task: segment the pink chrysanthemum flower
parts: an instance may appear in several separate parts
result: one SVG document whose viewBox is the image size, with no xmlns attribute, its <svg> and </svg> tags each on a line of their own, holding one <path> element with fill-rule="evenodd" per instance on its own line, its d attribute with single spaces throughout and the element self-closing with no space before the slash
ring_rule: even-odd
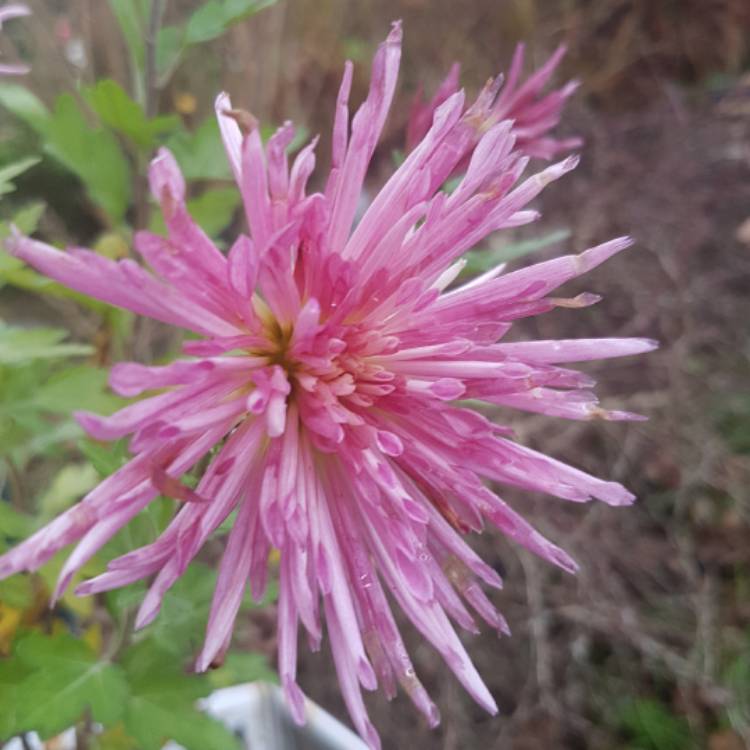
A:
<svg viewBox="0 0 750 750">
<path fill-rule="evenodd" d="M 463 91 L 454 92 L 437 108 L 431 128 L 353 226 L 363 183 L 395 91 L 402 31 L 397 23 L 375 56 L 369 94 L 349 125 L 348 100 L 353 68 L 347 63 L 335 110 L 332 167 L 323 193 L 306 193 L 306 184 L 314 166 L 314 142 L 302 149 L 289 169 L 286 152 L 294 131 L 287 123 L 264 145 L 253 120 L 220 94 L 216 109 L 227 153 L 243 198 L 251 235 L 239 237 L 225 257 L 186 213 L 184 181 L 170 152 L 162 149 L 150 167 L 150 186 L 165 215 L 168 237 L 139 232 L 135 245 L 154 273 L 129 260 L 116 262 L 81 248 L 62 252 L 26 237 L 14 237 L 10 250 L 45 274 L 82 293 L 202 335 L 183 346 L 188 357 L 165 366 L 120 363 L 111 370 L 111 388 L 127 397 L 160 390 L 108 417 L 79 413 L 78 420 L 95 439 L 112 440 L 129 435 L 133 459 L 48 526 L 0 559 L 0 576 L 37 568 L 68 543 L 79 542 L 62 570 L 56 596 L 101 546 L 161 492 L 185 502 L 158 540 L 111 562 L 107 572 L 78 586 L 79 594 L 92 594 L 155 576 L 136 619 L 139 628 L 155 619 L 164 595 L 223 521 L 236 510 L 221 566 L 198 669 L 205 670 L 227 650 L 245 587 L 260 598 L 265 590 L 271 549 L 280 551 L 278 631 L 280 679 L 296 720 L 304 721 L 304 699 L 295 679 L 299 623 L 316 650 L 325 620 L 341 688 L 354 724 L 372 748 L 380 745 L 360 693 L 381 686 L 390 698 L 399 683 L 433 727 L 440 715 L 413 670 L 391 610 L 391 599 L 441 655 L 470 694 L 490 713 L 497 708 L 450 622 L 476 633 L 473 611 L 502 634 L 509 629 L 481 586 L 501 587 L 501 577 L 472 551 L 464 536 L 489 524 L 549 562 L 575 572 L 573 559 L 538 533 L 485 484 L 486 479 L 583 503 L 595 498 L 617 507 L 634 499 L 620 484 L 600 480 L 512 441 L 510 428 L 496 425 L 455 400 L 466 398 L 570 419 L 630 419 L 633 415 L 602 410 L 590 390 L 592 379 L 563 365 L 571 362 L 639 353 L 654 348 L 648 339 L 620 339 L 501 342 L 515 320 L 559 307 L 581 307 L 597 300 L 588 293 L 568 300 L 550 296 L 559 285 L 593 268 L 630 244 L 625 238 L 504 275 L 501 267 L 454 288 L 463 253 L 494 231 L 529 223 L 538 215 L 526 207 L 544 187 L 576 166 L 572 157 L 523 180 L 528 158 L 516 149 L 512 122 L 493 123 L 497 92 L 490 84 L 465 111 Z M 220 445 L 194 490 L 179 478 Z M 440 188 L 463 159 L 469 159 L 467 173 L 450 196 Z"/>
<path fill-rule="evenodd" d="M 4 22 L 15 18 L 30 15 L 30 10 L 26 5 L 18 3 L 12 3 L 0 7 L 0 31 Z M 0 75 L 22 75 L 28 73 L 30 69 L 27 65 L 21 64 L 5 64 L 0 62 Z"/>
<path fill-rule="evenodd" d="M 549 160 L 559 153 L 580 147 L 580 138 L 556 139 L 548 134 L 559 123 L 565 102 L 579 86 L 578 81 L 571 81 L 562 88 L 546 94 L 542 93 L 565 53 L 565 47 L 561 45 L 543 66 L 521 84 L 520 80 L 524 61 L 524 44 L 518 44 L 514 53 L 506 81 L 500 76 L 491 84 L 503 87 L 489 110 L 489 115 L 483 114 L 484 128 L 501 121 L 512 120 L 516 149 L 530 156 Z M 429 102 L 425 102 L 420 88 L 414 98 L 407 124 L 406 144 L 407 152 L 412 150 L 424 137 L 431 126 L 434 114 L 438 107 L 459 89 L 460 64 L 455 63 Z"/>
</svg>

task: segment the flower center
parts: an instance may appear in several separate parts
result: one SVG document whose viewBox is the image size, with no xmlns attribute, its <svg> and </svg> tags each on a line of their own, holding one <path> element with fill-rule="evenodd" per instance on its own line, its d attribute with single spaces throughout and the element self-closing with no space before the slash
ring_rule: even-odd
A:
<svg viewBox="0 0 750 750">
<path fill-rule="evenodd" d="M 293 332 L 292 326 L 282 326 L 274 319 L 267 324 L 266 334 L 269 344 L 268 349 L 264 354 L 268 357 L 269 365 L 277 365 L 281 367 L 290 379 L 299 366 L 299 364 L 290 354 L 289 348 Z"/>
</svg>

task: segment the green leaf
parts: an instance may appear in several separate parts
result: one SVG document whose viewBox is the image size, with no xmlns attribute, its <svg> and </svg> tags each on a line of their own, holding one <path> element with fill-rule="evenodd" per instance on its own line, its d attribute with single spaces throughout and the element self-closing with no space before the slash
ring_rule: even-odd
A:
<svg viewBox="0 0 750 750">
<path fill-rule="evenodd" d="M 62 94 L 57 100 L 45 142 L 45 149 L 77 175 L 83 182 L 91 198 L 103 208 L 114 221 L 121 221 L 130 202 L 131 184 L 130 168 L 115 137 L 111 133 L 100 128 L 92 128 L 88 124 L 71 94 Z"/>
<path fill-rule="evenodd" d="M 112 617 L 121 627 L 129 630 L 132 626 L 132 620 L 128 617 L 135 614 L 147 591 L 146 585 L 142 580 L 138 582 L 114 589 L 105 593 L 105 601 L 107 609 Z M 103 555 L 110 559 L 110 547 L 104 547 Z M 132 547 L 125 551 L 131 551 Z"/>
<path fill-rule="evenodd" d="M 171 74 L 177 66 L 182 53 L 185 48 L 185 33 L 184 29 L 176 26 L 164 26 L 159 32 L 156 49 L 156 60 L 158 77 L 161 84 L 166 84 Z"/>
<path fill-rule="evenodd" d="M 181 710 L 171 705 L 165 705 L 164 694 L 160 692 L 153 692 L 148 695 L 134 696 L 128 703 L 124 720 L 126 729 L 138 742 L 141 750 L 160 750 L 167 740 L 173 740 L 188 750 L 239 750 L 239 741 L 231 731 L 217 720 L 191 707 L 187 707 Z M 160 691 L 167 691 L 177 686 L 178 678 L 174 678 L 171 684 L 163 680 L 158 687 Z M 181 682 L 190 678 L 180 677 Z"/>
<path fill-rule="evenodd" d="M 197 700 L 211 692 L 212 685 L 204 675 L 186 675 L 174 655 L 149 639 L 133 646 L 126 652 L 123 661 L 131 687 L 131 697 L 128 702 L 123 720 L 127 732 L 135 738 L 142 750 L 159 750 L 167 740 L 173 740 L 189 750 L 237 750 L 238 742 L 232 733 L 216 720 L 198 711 L 194 705 Z"/>
<path fill-rule="evenodd" d="M 168 140 L 167 145 L 177 160 L 187 180 L 206 179 L 230 179 L 231 175 L 225 153 L 217 122 L 214 117 L 208 117 L 193 134 L 182 132 L 174 135 Z"/>
<path fill-rule="evenodd" d="M 218 38 L 233 24 L 275 3 L 277 0 L 210 0 L 198 8 L 190 17 L 185 27 L 167 26 L 160 29 L 156 47 L 157 75 L 159 88 L 165 86 L 180 62 L 182 55 L 189 47 Z"/>
<path fill-rule="evenodd" d="M 186 44 L 194 44 L 211 40 L 221 35 L 226 27 L 223 10 L 223 3 L 218 0 L 209 0 L 191 15 L 186 28 L 185 38 Z"/>
<path fill-rule="evenodd" d="M 257 681 L 262 681 L 274 683 L 278 683 L 278 675 L 270 666 L 265 655 L 255 652 L 245 652 L 231 651 L 221 667 L 208 673 L 208 678 L 215 689 L 219 689 L 246 682 Z"/>
<path fill-rule="evenodd" d="M 87 89 L 86 96 L 93 110 L 97 113 L 104 124 L 128 138 L 138 147 L 145 150 L 153 148 L 158 134 L 174 130 L 180 125 L 179 117 L 166 116 L 149 120 L 141 106 L 133 100 L 121 86 L 113 80 L 106 79 L 100 81 L 94 86 Z"/>
<path fill-rule="evenodd" d="M 118 666 L 102 661 L 82 642 L 66 634 L 49 637 L 39 633 L 31 633 L 18 640 L 15 656 L 30 672 L 17 684 L 10 708 L 15 715 L 15 732 L 36 731 L 44 738 L 52 736 L 77 722 L 88 708 L 92 719 L 105 725 L 115 722 L 122 716 L 129 690 L 123 670 Z"/>
<path fill-rule="evenodd" d="M 17 658 L 0 659 L 0 706 L 4 709 L 0 711 L 0 740 L 6 739 L 18 733 L 16 728 L 18 724 L 16 712 L 17 703 L 16 698 L 17 686 L 28 674 L 28 668 Z"/>
<path fill-rule="evenodd" d="M 136 741 L 126 733 L 124 726 L 121 721 L 117 723 L 91 738 L 93 742 L 92 746 L 92 750 L 139 750 Z"/>
<path fill-rule="evenodd" d="M 31 401 L 34 407 L 52 413 L 67 413 L 82 409 L 105 413 L 110 413 L 124 404 L 123 400 L 106 391 L 107 371 L 86 366 L 69 367 L 53 376 L 45 383 L 36 389 Z"/>
<path fill-rule="evenodd" d="M 82 565 L 74 574 L 68 587 L 63 594 L 60 601 L 63 607 L 76 615 L 79 622 L 87 620 L 94 614 L 95 602 L 91 596 L 79 597 L 74 594 L 76 586 L 84 580 L 98 575 L 104 572 L 106 568 L 106 562 L 101 554 L 96 554 Z M 43 583 L 46 590 L 51 592 L 55 589 L 63 569 L 69 557 L 70 549 L 63 548 L 37 570 L 37 574 Z"/>
<path fill-rule="evenodd" d="M 0 104 L 28 125 L 40 135 L 45 135 L 49 127 L 50 114 L 41 100 L 24 86 L 17 84 L 2 83 L 0 87 Z"/>
<path fill-rule="evenodd" d="M 140 101 L 144 101 L 143 78 L 143 73 L 145 65 L 145 46 L 146 28 L 149 5 L 149 0 L 109 0 L 110 7 L 117 20 L 126 43 L 131 59 L 136 98 Z"/>
<path fill-rule="evenodd" d="M 41 160 L 35 157 L 28 157 L 0 168 L 0 196 L 15 191 L 15 186 L 12 182 L 13 178 L 18 176 L 36 164 Z"/>
<path fill-rule="evenodd" d="M 165 596 L 159 616 L 149 628 L 148 633 L 155 643 L 165 651 L 172 652 L 177 659 L 188 653 L 197 650 L 200 644 L 208 617 L 208 613 L 216 581 L 216 572 L 208 566 L 193 562 Z"/>
<path fill-rule="evenodd" d="M 178 131 L 181 127 L 182 121 L 179 115 L 173 114 L 159 115 L 150 120 L 150 126 L 155 136 L 170 134 Z"/>
<path fill-rule="evenodd" d="M 216 237 L 229 225 L 240 202 L 240 194 L 236 188 L 224 188 L 222 189 L 211 189 L 204 192 L 198 197 L 188 202 L 188 207 L 191 214 L 209 236 Z"/>
<path fill-rule="evenodd" d="M 12 508 L 8 502 L 0 500 L 0 553 L 15 543 L 29 536 L 32 532 L 35 525 L 33 517 L 20 513 Z M 12 586 L 12 582 L 28 581 L 26 577 L 14 576 L 0 583 L 0 602 L 12 603 L 9 599 L 13 596 L 14 588 L 9 595 L 6 586 Z"/>
<path fill-rule="evenodd" d="M 625 705 L 620 714 L 620 721 L 623 727 L 631 733 L 638 744 L 644 750 L 686 750 L 692 746 L 690 728 L 684 718 L 673 715 L 662 703 L 649 699 L 637 699 Z"/>
<path fill-rule="evenodd" d="M 34 526 L 34 519 L 11 508 L 9 504 L 0 500 L 0 530 L 2 530 L 2 534 L 14 538 L 22 538 L 28 536 L 31 532 Z"/>
<path fill-rule="evenodd" d="M 241 611 L 246 611 L 255 610 L 269 606 L 278 600 L 278 580 L 271 579 L 268 583 L 265 594 L 259 602 L 253 598 L 248 586 L 246 590 L 241 605 Z"/>
<path fill-rule="evenodd" d="M 218 37 L 222 34 L 233 24 L 261 10 L 274 4 L 275 0 L 210 0 L 191 15 L 186 28 L 185 39 L 187 44 L 194 44 L 209 41 Z"/>
<path fill-rule="evenodd" d="M 187 207 L 190 214 L 210 237 L 217 237 L 230 223 L 240 202 L 240 193 L 234 188 L 217 188 L 204 191 L 201 195 L 187 202 Z M 162 214 L 154 212 L 150 225 L 151 231 L 161 234 L 165 234 L 166 230 Z"/>
<path fill-rule="evenodd" d="M 32 203 L 18 211 L 12 218 L 10 223 L 16 226 L 21 233 L 29 235 L 36 231 L 37 227 L 46 207 L 43 202 Z M 4 240 L 10 233 L 10 225 L 0 221 L 0 241 Z M 2 263 L 2 258 L 5 254 L 0 252 L 0 263 Z M 17 263 L 22 266 L 21 260 Z"/>
<path fill-rule="evenodd" d="M 98 81 L 96 85 L 87 89 L 86 96 L 92 108 L 106 125 L 128 137 L 138 146 L 144 148 L 150 148 L 154 143 L 153 133 L 149 121 L 140 105 L 133 101 L 130 97 L 118 83 L 109 79 Z"/>
<path fill-rule="evenodd" d="M 30 455 L 48 451 L 58 443 L 80 438 L 83 432 L 68 416 L 70 411 L 77 408 L 85 408 L 108 412 L 122 405 L 123 401 L 105 391 L 106 372 L 90 367 L 73 367 L 61 365 L 52 359 L 41 358 L 7 366 L 0 366 L 0 453 L 8 453 L 19 465 L 24 463 Z M 65 418 L 54 417 L 62 413 Z"/>
<path fill-rule="evenodd" d="M 82 356 L 92 354 L 92 347 L 80 344 L 60 343 L 69 333 L 63 329 L 9 327 L 0 323 L 0 363 L 5 364 L 23 363 L 35 359 L 58 359 L 73 356 Z"/>
<path fill-rule="evenodd" d="M 88 439 L 82 439 L 78 445 L 79 449 L 91 463 L 101 478 L 107 477 L 123 466 L 128 461 L 127 440 L 123 439 L 110 443 L 103 443 Z"/>
<path fill-rule="evenodd" d="M 99 482 L 99 474 L 91 464 L 83 463 L 67 464 L 55 475 L 50 484 L 39 500 L 38 507 L 42 519 L 51 519 L 66 509 L 83 496 Z"/>
<path fill-rule="evenodd" d="M 43 432 L 49 425 L 30 404 L 35 388 L 43 382 L 48 370 L 48 360 L 38 360 L 25 365 L 0 367 L 0 453 L 10 453 L 15 460 L 18 451 L 33 435 Z"/>
<path fill-rule="evenodd" d="M 83 430 L 73 421 L 69 419 L 52 425 L 47 424 L 44 429 L 34 435 L 22 445 L 17 445 L 13 455 L 18 456 L 20 461 L 24 461 L 31 457 L 37 457 L 44 453 L 53 452 L 58 456 L 57 447 L 62 443 L 72 442 L 81 437 Z"/>
<path fill-rule="evenodd" d="M 24 576 L 14 575 L 7 579 L 0 581 L 0 605 L 4 605 L 21 611 L 26 609 L 30 606 L 34 599 L 34 594 L 32 578 L 28 576 Z M 0 541 L 0 550 L 3 549 L 2 539 Z M 0 621 L 2 617 L 0 614 Z"/>
<path fill-rule="evenodd" d="M 225 22 L 229 25 L 242 20 L 261 11 L 274 5 L 277 0 L 224 0 L 223 7 Z"/>
<path fill-rule="evenodd" d="M 28 205 L 16 212 L 7 223 L 0 220 L 0 248 L 2 248 L 5 240 L 11 235 L 11 225 L 15 226 L 22 234 L 29 235 L 35 232 L 46 207 L 43 202 L 36 202 Z M 12 272 L 25 268 L 23 262 L 8 255 L 0 249 L 0 289 L 7 280 L 6 275 L 8 271 Z"/>
<path fill-rule="evenodd" d="M 733 453 L 740 454 L 750 454 L 750 396 L 743 394 L 722 393 L 720 404 L 715 414 L 715 419 L 719 432 Z"/>
</svg>

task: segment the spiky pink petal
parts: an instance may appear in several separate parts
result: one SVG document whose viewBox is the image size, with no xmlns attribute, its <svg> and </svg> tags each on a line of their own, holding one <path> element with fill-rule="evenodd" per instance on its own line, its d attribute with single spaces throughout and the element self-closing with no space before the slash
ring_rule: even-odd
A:
<svg viewBox="0 0 750 750">
<path fill-rule="evenodd" d="M 554 565 L 575 573 L 576 562 L 536 530 L 485 484 L 488 480 L 582 503 L 596 499 L 613 506 L 630 504 L 634 497 L 618 483 L 603 481 L 514 442 L 512 431 L 455 402 L 463 398 L 572 419 L 635 420 L 638 416 L 598 406 L 591 377 L 563 365 L 574 362 L 642 353 L 656 346 L 648 338 L 503 342 L 514 321 L 561 307 L 578 308 L 598 302 L 597 295 L 551 296 L 562 285 L 630 246 L 626 237 L 509 273 L 501 265 L 464 284 L 455 283 L 464 263 L 459 256 L 493 232 L 536 220 L 528 202 L 578 164 L 573 156 L 525 178 L 529 153 L 557 151 L 542 135 L 556 119 L 569 88 L 538 98 L 561 53 L 520 86 L 521 50 L 517 53 L 504 88 L 492 80 L 468 108 L 453 75 L 432 102 L 433 118 L 419 116 L 424 134 L 354 226 L 361 190 L 394 93 L 400 54 L 401 29 L 397 23 L 375 57 L 369 94 L 349 125 L 352 66 L 347 63 L 336 106 L 331 170 L 323 192 L 307 194 L 316 141 L 303 148 L 290 166 L 286 153 L 294 131 L 286 123 L 263 145 L 257 123 L 220 94 L 215 107 L 227 155 L 244 201 L 249 235 L 240 235 L 224 256 L 187 213 L 184 180 L 171 153 L 161 148 L 150 168 L 150 187 L 164 214 L 167 234 L 137 233 L 135 246 L 153 272 L 129 260 L 116 262 L 82 249 L 64 252 L 15 233 L 7 244 L 11 252 L 63 284 L 109 303 L 194 331 L 204 338 L 185 342 L 185 357 L 163 366 L 119 363 L 111 370 L 111 388 L 127 398 L 157 391 L 107 417 L 84 413 L 75 416 L 91 435 L 104 441 L 127 436 L 134 458 L 75 506 L 0 559 L 0 577 L 37 568 L 63 547 L 76 542 L 54 594 L 59 596 L 82 565 L 160 492 L 178 499 L 181 508 L 157 540 L 111 561 L 106 572 L 77 586 L 77 593 L 92 594 L 151 578 L 135 622 L 141 628 L 157 617 L 164 595 L 226 519 L 236 513 L 221 562 L 203 648 L 195 667 L 204 670 L 226 653 L 245 589 L 260 599 L 266 590 L 271 547 L 280 551 L 279 666 L 281 683 L 296 722 L 305 720 L 306 704 L 295 674 L 300 628 L 316 651 L 327 627 L 341 689 L 353 723 L 372 749 L 381 743 L 368 718 L 361 691 L 382 687 L 390 699 L 400 684 L 431 727 L 440 715 L 415 673 L 390 608 L 394 600 L 479 704 L 493 714 L 498 709 L 451 623 L 475 633 L 480 619 L 504 636 L 510 629 L 480 584 L 501 589 L 503 580 L 467 545 L 466 534 L 490 526 Z M 194 490 L 181 477 L 218 445 Z M 448 176 L 465 173 L 450 196 L 441 189 Z"/>
<path fill-rule="evenodd" d="M 556 139 L 548 134 L 559 124 L 564 104 L 578 87 L 578 81 L 571 81 L 562 88 L 546 94 L 542 93 L 565 54 L 565 46 L 561 45 L 546 62 L 525 81 L 520 83 L 526 47 L 520 43 L 515 50 L 507 76 L 495 79 L 494 87 L 487 90 L 490 102 L 480 119 L 475 120 L 479 129 L 486 129 L 494 123 L 505 121 L 512 123 L 512 131 L 517 141 L 517 147 L 527 155 L 549 160 L 559 153 L 569 151 L 581 146 L 582 142 L 579 138 Z M 406 147 L 409 152 L 423 139 L 438 108 L 451 94 L 459 90 L 459 79 L 460 67 L 455 63 L 429 102 L 424 102 L 421 87 L 413 101 L 407 125 Z"/>
</svg>

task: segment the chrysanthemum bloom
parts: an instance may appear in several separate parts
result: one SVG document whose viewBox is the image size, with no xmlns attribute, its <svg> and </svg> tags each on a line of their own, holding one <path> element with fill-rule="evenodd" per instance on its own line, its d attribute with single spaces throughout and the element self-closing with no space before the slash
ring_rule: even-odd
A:
<svg viewBox="0 0 750 750">
<path fill-rule="evenodd" d="M 0 31 L 4 22 L 11 19 L 18 17 L 26 16 L 30 14 L 30 10 L 26 5 L 14 3 L 0 7 Z M 30 68 L 26 65 L 22 64 L 5 64 L 0 62 L 0 75 L 21 75 L 29 72 Z"/>
<path fill-rule="evenodd" d="M 348 97 L 353 67 L 347 63 L 336 107 L 332 165 L 323 193 L 308 194 L 305 186 L 314 166 L 314 142 L 301 150 L 289 170 L 285 153 L 294 133 L 287 123 L 264 145 L 250 115 L 233 109 L 225 93 L 217 99 L 218 118 L 231 165 L 244 200 L 250 236 L 239 236 L 225 257 L 185 211 L 185 183 L 171 154 L 162 149 L 150 167 L 150 186 L 165 215 L 168 237 L 140 232 L 135 245 L 154 273 L 129 260 L 116 262 L 81 248 L 62 252 L 26 237 L 13 238 L 10 250 L 39 270 L 75 290 L 202 335 L 183 346 L 188 357 L 160 367 L 125 362 L 112 368 L 111 386 L 125 397 L 160 391 L 107 417 L 79 413 L 78 420 L 95 439 L 112 440 L 129 435 L 133 459 L 48 526 L 0 559 L 0 576 L 37 568 L 68 543 L 79 542 L 61 573 L 57 596 L 75 573 L 110 537 L 161 493 L 185 502 L 157 541 L 111 562 L 107 572 L 77 587 L 85 595 L 155 576 L 136 619 L 139 628 L 155 619 L 165 593 L 224 520 L 235 511 L 197 669 L 205 670 L 227 650 L 245 588 L 262 597 L 272 548 L 280 551 L 278 631 L 280 679 L 296 720 L 303 721 L 306 707 L 295 677 L 299 623 L 317 650 L 325 620 L 342 691 L 355 726 L 372 748 L 380 746 L 360 693 L 381 686 L 390 698 L 400 683 L 432 727 L 440 716 L 415 673 L 390 608 L 394 600 L 476 700 L 492 714 L 497 708 L 450 622 L 476 633 L 475 613 L 502 634 L 509 629 L 481 586 L 501 587 L 501 578 L 471 550 L 464 537 L 489 524 L 549 562 L 573 572 L 577 566 L 485 485 L 485 479 L 584 503 L 594 498 L 615 506 L 631 504 L 633 496 L 619 484 L 600 480 L 514 442 L 510 428 L 494 424 L 456 400 L 467 399 L 573 419 L 629 419 L 633 415 L 602 410 L 589 390 L 592 379 L 561 364 L 633 354 L 654 348 L 648 339 L 620 339 L 501 342 L 515 320 L 562 307 L 580 307 L 597 301 L 593 294 L 564 299 L 550 296 L 560 284 L 593 268 L 631 243 L 625 238 L 504 275 L 501 266 L 462 286 L 450 287 L 462 267 L 461 255 L 492 232 L 532 222 L 538 213 L 525 207 L 548 184 L 576 166 L 571 158 L 523 180 L 528 158 L 516 150 L 511 121 L 484 126 L 494 111 L 497 89 L 490 83 L 466 111 L 460 90 L 442 102 L 427 133 L 353 226 L 365 176 L 394 94 L 400 55 L 401 28 L 396 24 L 374 59 L 370 92 L 349 126 Z M 188 488 L 179 478 L 220 445 L 195 489 Z M 448 175 L 468 156 L 469 169 L 452 195 L 440 190 Z"/>
<path fill-rule="evenodd" d="M 515 148 L 530 156 L 549 160 L 561 152 L 567 152 L 582 145 L 579 138 L 557 139 L 548 134 L 560 122 L 563 105 L 579 86 L 578 81 L 571 81 L 562 88 L 544 95 L 543 91 L 567 50 L 561 44 L 549 60 L 524 82 L 520 82 L 523 67 L 525 47 L 519 43 L 514 53 L 508 74 L 501 91 L 484 117 L 484 127 L 506 120 L 513 120 L 512 134 L 515 138 Z M 460 64 L 455 63 L 429 102 L 425 102 L 421 88 L 414 97 L 407 125 L 406 144 L 407 151 L 411 151 L 424 137 L 431 126 L 434 114 L 438 107 L 459 89 Z"/>
</svg>

